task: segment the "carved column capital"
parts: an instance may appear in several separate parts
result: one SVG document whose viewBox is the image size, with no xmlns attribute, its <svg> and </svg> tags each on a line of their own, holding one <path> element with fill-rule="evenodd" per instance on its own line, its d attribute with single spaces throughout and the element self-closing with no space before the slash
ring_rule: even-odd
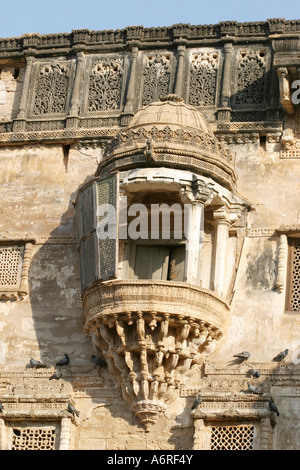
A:
<svg viewBox="0 0 300 470">
<path fill-rule="evenodd" d="M 196 181 L 189 185 L 183 185 L 180 189 L 180 195 L 183 203 L 187 204 L 191 204 L 200 203 L 206 206 L 210 204 L 213 198 L 213 193 L 211 189 L 197 181 Z"/>
<path fill-rule="evenodd" d="M 230 208 L 225 205 L 221 206 L 220 206 L 213 211 L 213 217 L 215 226 L 216 225 L 222 223 L 227 225 L 231 225 L 238 220 L 241 215 L 241 209 L 234 208 Z"/>
</svg>

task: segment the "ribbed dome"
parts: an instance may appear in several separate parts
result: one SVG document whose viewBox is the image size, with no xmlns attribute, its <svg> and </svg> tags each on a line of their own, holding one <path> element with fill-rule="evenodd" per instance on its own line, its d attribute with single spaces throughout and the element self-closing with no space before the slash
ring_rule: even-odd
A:
<svg viewBox="0 0 300 470">
<path fill-rule="evenodd" d="M 127 129 L 132 129 L 137 127 L 141 127 L 157 125 L 183 127 L 187 129 L 189 128 L 204 132 L 212 136 L 214 136 L 206 120 L 200 112 L 196 108 L 185 103 L 183 99 L 174 94 L 172 95 L 168 95 L 157 102 L 150 103 L 139 110 L 132 119 Z"/>
<path fill-rule="evenodd" d="M 142 108 L 134 115 L 128 127 L 122 131 L 106 146 L 103 157 L 97 169 L 96 176 L 107 174 L 112 171 L 121 171 L 139 167 L 149 167 L 158 166 L 185 169 L 214 179 L 230 189 L 235 188 L 236 176 L 230 155 L 226 149 L 217 139 L 206 120 L 198 109 L 185 103 L 181 98 L 175 95 L 168 95 L 157 102 L 153 102 Z"/>
</svg>

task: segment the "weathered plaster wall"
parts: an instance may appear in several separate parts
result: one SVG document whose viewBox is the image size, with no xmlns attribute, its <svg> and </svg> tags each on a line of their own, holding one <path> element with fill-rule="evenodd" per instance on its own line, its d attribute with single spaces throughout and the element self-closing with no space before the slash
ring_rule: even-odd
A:
<svg viewBox="0 0 300 470">
<path fill-rule="evenodd" d="M 226 336 L 220 341 L 216 355 L 221 359 L 229 358 L 234 351 L 241 349 L 250 351 L 254 360 L 265 361 L 271 360 L 280 351 L 287 348 L 292 352 L 300 347 L 299 337 L 300 327 L 300 320 L 297 313 L 285 313 L 285 288 L 281 294 L 276 287 L 276 280 L 278 264 L 278 236 L 265 236 L 262 231 L 260 236 L 246 237 L 243 247 L 234 290 L 231 313 Z M 238 174 L 238 193 L 247 198 L 253 205 L 254 210 L 248 213 L 248 228 L 266 228 L 277 229 L 284 224 L 289 225 L 296 224 L 298 220 L 300 193 L 300 179 L 297 160 L 280 159 L 280 149 L 278 144 L 268 144 L 266 151 L 260 145 L 240 145 L 232 149 L 236 152 L 236 167 Z"/>
<path fill-rule="evenodd" d="M 18 65 L 17 66 L 11 65 L 4 65 L 0 67 L 0 121 L 4 121 L 12 119 L 16 117 L 18 110 L 21 94 L 22 87 L 24 79 L 25 67 Z"/>
<path fill-rule="evenodd" d="M 80 304 L 80 285 L 74 215 L 72 200 L 79 185 L 90 175 L 94 173 L 98 155 L 84 153 L 71 149 L 67 158 L 61 146 L 33 146 L 24 148 L 11 148 L 1 149 L 1 159 L 2 165 L 0 189 L 1 199 L 6 203 L 1 205 L 1 215 L 2 237 L 17 239 L 32 233 L 36 240 L 29 275 L 30 295 L 23 300 L 14 302 L 2 301 L 0 305 L 2 321 L 2 339 L 1 364 L 24 364 L 33 356 L 37 356 L 46 361 L 54 361 L 66 351 L 78 359 L 86 357 L 85 346 L 90 350 L 90 343 L 86 340 L 82 330 L 83 319 Z M 71 243 L 66 242 L 61 237 L 70 237 Z"/>
</svg>

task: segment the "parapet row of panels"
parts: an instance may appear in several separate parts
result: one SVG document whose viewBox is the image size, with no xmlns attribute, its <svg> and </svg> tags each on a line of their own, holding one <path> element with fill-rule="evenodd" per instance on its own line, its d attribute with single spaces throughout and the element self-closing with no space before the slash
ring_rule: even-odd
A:
<svg viewBox="0 0 300 470">
<path fill-rule="evenodd" d="M 142 107 L 168 94 L 176 92 L 189 104 L 201 110 L 209 121 L 215 121 L 225 85 L 229 91 L 228 105 L 232 108 L 231 120 L 240 122 L 247 121 L 261 121 L 278 118 L 279 91 L 276 72 L 272 66 L 272 51 L 269 45 L 255 43 L 250 46 L 232 45 L 229 57 L 223 47 L 184 48 L 183 52 L 178 49 L 145 51 L 138 50 L 133 67 L 133 53 L 129 51 L 95 54 L 82 54 L 80 67 L 77 56 L 33 58 L 30 67 L 30 76 L 25 107 L 26 131 L 57 130 L 65 128 L 65 119 L 70 113 L 76 93 L 78 115 L 80 119 L 78 127 L 85 128 L 120 126 L 120 117 L 124 111 L 128 97 L 129 80 L 134 80 L 134 93 L 132 103 L 133 114 Z M 230 80 L 224 78 L 225 59 L 230 62 Z M 11 129 L 2 123 L 0 132 L 6 132 Z M 78 73 L 80 77 L 79 95 L 75 90 L 78 85 Z M 270 113 L 270 109 L 274 109 L 274 117 Z"/>
</svg>

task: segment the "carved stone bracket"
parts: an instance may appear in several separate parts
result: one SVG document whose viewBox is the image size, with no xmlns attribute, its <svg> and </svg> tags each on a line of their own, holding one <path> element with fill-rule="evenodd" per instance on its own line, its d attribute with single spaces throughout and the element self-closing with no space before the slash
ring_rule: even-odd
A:
<svg viewBox="0 0 300 470">
<path fill-rule="evenodd" d="M 109 371 L 115 378 L 121 389 L 123 399 L 131 403 L 132 409 L 147 429 L 165 408 L 165 404 L 175 398 L 179 392 L 179 387 L 185 380 L 186 374 L 193 364 L 201 364 L 204 358 L 214 350 L 217 342 L 222 335 L 222 327 L 228 308 L 226 303 L 210 292 L 184 283 L 147 281 L 109 281 L 91 289 L 85 295 L 83 304 L 86 317 L 85 330 L 97 347 L 101 350 L 107 361 Z"/>
<path fill-rule="evenodd" d="M 291 96 L 289 78 L 289 73 L 287 68 L 283 67 L 279 67 L 277 70 L 278 77 L 279 81 L 279 87 L 281 103 L 284 110 L 286 114 L 294 114 L 295 110 L 295 108 L 291 100 Z"/>
</svg>

